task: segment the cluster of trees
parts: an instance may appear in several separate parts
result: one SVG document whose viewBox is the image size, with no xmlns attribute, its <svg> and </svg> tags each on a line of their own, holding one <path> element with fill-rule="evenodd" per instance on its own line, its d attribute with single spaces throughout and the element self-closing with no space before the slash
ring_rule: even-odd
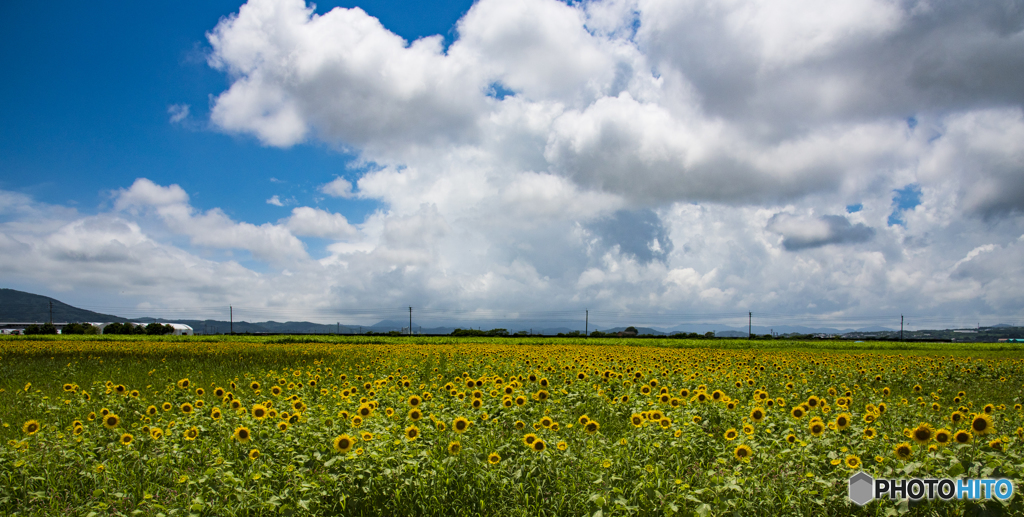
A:
<svg viewBox="0 0 1024 517">
<path fill-rule="evenodd" d="M 77 334 L 81 335 L 90 334 L 99 334 L 99 328 L 87 323 L 72 323 L 65 326 L 62 330 L 62 334 Z"/>
<path fill-rule="evenodd" d="M 474 329 L 465 329 L 457 328 L 449 335 L 460 337 L 485 337 L 506 336 L 510 335 L 507 329 L 497 328 L 485 331 Z"/>
<path fill-rule="evenodd" d="M 57 328 L 51 323 L 45 323 L 41 325 L 31 325 L 27 326 L 24 330 L 24 335 L 34 335 L 57 334 Z"/>
<path fill-rule="evenodd" d="M 669 338 L 682 339 L 715 338 L 715 333 L 710 331 L 704 334 L 699 334 L 694 332 L 688 333 L 681 333 L 672 334 L 668 336 Z"/>
<path fill-rule="evenodd" d="M 166 325 L 154 322 L 144 326 L 140 325 L 134 325 L 130 323 L 119 323 L 115 322 L 108 325 L 103 329 L 103 334 L 141 335 L 162 335 L 174 333 L 174 327 L 170 325 Z"/>
</svg>

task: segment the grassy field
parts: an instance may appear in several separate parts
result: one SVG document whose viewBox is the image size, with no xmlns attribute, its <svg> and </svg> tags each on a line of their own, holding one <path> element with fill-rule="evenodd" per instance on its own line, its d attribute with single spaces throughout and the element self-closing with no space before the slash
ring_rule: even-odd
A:
<svg viewBox="0 0 1024 517">
<path fill-rule="evenodd" d="M 1011 344 L 795 342 L 790 341 L 339 337 L 0 337 L 0 515 L 875 515 L 1024 515 L 1019 483 L 1024 468 L 1023 352 Z M 847 500 L 847 480 L 860 469 L 878 477 L 1006 477 L 1019 485 L 1011 501 L 876 501 L 860 508 Z"/>
</svg>

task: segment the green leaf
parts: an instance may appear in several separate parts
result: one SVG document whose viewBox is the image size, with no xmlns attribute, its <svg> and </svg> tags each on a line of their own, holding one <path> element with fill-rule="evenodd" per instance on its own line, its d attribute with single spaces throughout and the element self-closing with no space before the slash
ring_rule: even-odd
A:
<svg viewBox="0 0 1024 517">
<path fill-rule="evenodd" d="M 958 461 L 950 466 L 947 472 L 950 477 L 956 477 L 962 474 L 965 470 L 962 464 Z"/>
<path fill-rule="evenodd" d="M 897 506 L 897 510 L 900 515 L 905 514 L 910 512 L 909 504 L 909 499 L 901 499 Z"/>
<path fill-rule="evenodd" d="M 603 512 L 601 509 L 597 509 L 592 515 L 592 517 L 603 517 Z"/>
</svg>

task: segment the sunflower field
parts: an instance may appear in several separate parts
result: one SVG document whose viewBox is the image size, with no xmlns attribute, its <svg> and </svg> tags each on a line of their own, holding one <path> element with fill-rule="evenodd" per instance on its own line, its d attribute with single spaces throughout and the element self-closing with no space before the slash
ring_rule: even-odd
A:
<svg viewBox="0 0 1024 517">
<path fill-rule="evenodd" d="M 0 338 L 0 515 L 185 515 L 216 516 L 301 515 L 1024 515 L 1019 483 L 1024 469 L 1024 352 L 996 345 L 928 345 L 770 342 L 711 340 L 360 338 L 43 336 Z M 876 500 L 861 508 L 847 500 L 848 479 L 859 470 L 878 478 L 1008 478 L 1016 493 L 1009 501 Z"/>
</svg>

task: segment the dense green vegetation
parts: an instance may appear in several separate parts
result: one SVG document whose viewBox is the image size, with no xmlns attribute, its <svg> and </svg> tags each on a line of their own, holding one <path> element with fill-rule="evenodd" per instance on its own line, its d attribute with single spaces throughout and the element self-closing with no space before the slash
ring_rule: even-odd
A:
<svg viewBox="0 0 1024 517">
<path fill-rule="evenodd" d="M 205 337 L 86 335 L 0 338 L 0 515 L 279 515 L 283 514 L 358 515 L 726 515 L 844 515 L 1024 513 L 1019 492 L 1010 502 L 874 502 L 862 508 L 846 500 L 846 482 L 859 469 L 883 477 L 1021 477 L 1024 415 L 1019 394 L 1024 383 L 1024 354 L 1011 344 L 797 342 L 730 340 L 344 336 Z M 966 444 L 939 441 L 942 436 L 973 430 Z"/>
</svg>

